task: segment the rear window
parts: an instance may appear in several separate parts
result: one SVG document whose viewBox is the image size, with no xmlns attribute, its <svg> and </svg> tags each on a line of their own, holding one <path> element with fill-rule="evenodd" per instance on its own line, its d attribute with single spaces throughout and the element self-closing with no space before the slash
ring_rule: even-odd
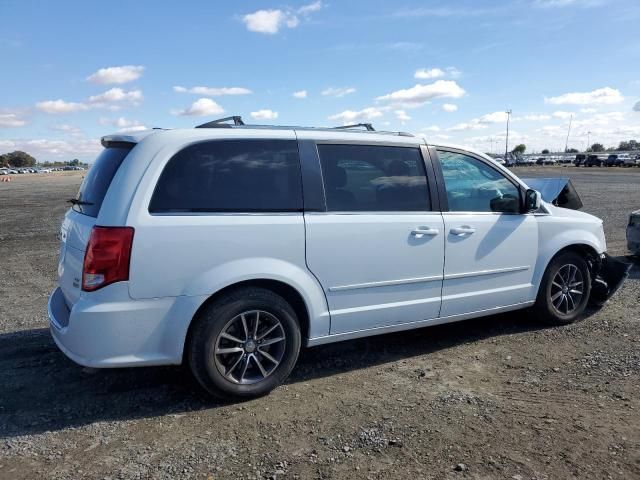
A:
<svg viewBox="0 0 640 480">
<path fill-rule="evenodd" d="M 160 176 L 148 209 L 152 213 L 207 212 L 286 212 L 302 210 L 302 191 L 300 166 L 296 140 L 220 140 L 200 143 L 186 147 L 171 158 Z"/>
<path fill-rule="evenodd" d="M 127 155 L 133 147 L 133 145 L 125 145 L 127 146 L 109 147 L 104 149 L 93 164 L 89 169 L 80 187 L 78 194 L 76 198 L 78 202 L 74 204 L 72 208 L 80 213 L 93 217 L 97 217 L 107 191 L 118 169 Z"/>
</svg>

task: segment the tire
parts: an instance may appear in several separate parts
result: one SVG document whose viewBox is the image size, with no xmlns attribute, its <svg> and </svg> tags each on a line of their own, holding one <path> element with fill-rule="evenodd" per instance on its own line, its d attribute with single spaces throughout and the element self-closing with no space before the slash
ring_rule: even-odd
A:
<svg viewBox="0 0 640 480">
<path fill-rule="evenodd" d="M 301 345 L 301 331 L 295 311 L 282 297 L 267 289 L 254 287 L 238 289 L 225 294 L 204 308 L 194 321 L 187 346 L 187 358 L 191 371 L 198 382 L 210 395 L 223 400 L 245 399 L 265 395 L 285 381 L 295 365 Z M 254 334 L 255 320 L 258 320 L 258 333 Z"/>
<path fill-rule="evenodd" d="M 591 289 L 591 274 L 587 263 L 583 257 L 575 252 L 567 251 L 559 254 L 552 259 L 543 276 L 536 301 L 532 309 L 534 316 L 542 322 L 553 325 L 564 325 L 572 323 L 583 314 L 589 300 Z M 581 292 L 580 296 L 575 292 Z M 576 282 L 581 282 L 580 286 Z"/>
</svg>

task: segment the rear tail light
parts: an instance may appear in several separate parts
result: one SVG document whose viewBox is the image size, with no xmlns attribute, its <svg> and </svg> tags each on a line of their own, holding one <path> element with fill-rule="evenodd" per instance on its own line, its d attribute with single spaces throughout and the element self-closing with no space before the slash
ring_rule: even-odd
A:
<svg viewBox="0 0 640 480">
<path fill-rule="evenodd" d="M 115 282 L 128 280 L 132 244 L 134 233 L 133 227 L 108 227 L 94 226 L 91 233 L 84 259 L 82 279 L 82 291 L 93 291 Z"/>
</svg>

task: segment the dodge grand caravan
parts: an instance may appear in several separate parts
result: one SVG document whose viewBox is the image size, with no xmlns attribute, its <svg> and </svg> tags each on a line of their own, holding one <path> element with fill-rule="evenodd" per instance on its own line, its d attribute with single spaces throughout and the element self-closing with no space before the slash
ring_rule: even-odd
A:
<svg viewBox="0 0 640 480">
<path fill-rule="evenodd" d="M 621 282 L 625 272 L 607 256 L 601 219 L 542 200 L 539 193 L 485 155 L 469 149 L 431 144 L 409 134 L 376 131 L 367 123 L 363 129 L 246 126 L 239 117 L 228 117 L 193 128 L 109 135 L 102 138 L 104 149 L 86 175 L 60 231 L 59 286 L 48 300 L 51 332 L 59 348 L 76 363 L 92 367 L 125 367 L 187 363 L 201 386 L 217 397 L 249 397 L 264 394 L 282 383 L 291 371 L 302 347 L 462 320 L 529 307 L 541 321 L 564 325 L 581 316 L 590 297 L 607 298 Z"/>
</svg>

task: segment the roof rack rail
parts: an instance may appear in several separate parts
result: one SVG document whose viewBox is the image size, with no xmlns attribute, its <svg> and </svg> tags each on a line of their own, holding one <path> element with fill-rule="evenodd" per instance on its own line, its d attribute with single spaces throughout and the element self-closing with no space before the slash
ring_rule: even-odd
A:
<svg viewBox="0 0 640 480">
<path fill-rule="evenodd" d="M 226 122 L 233 121 L 233 125 L 237 126 L 241 126 L 245 125 L 245 124 L 240 116 L 232 116 L 218 119 L 196 126 L 195 128 L 229 128 L 232 126 Z"/>
<path fill-rule="evenodd" d="M 354 124 L 335 127 L 331 127 L 334 129 L 349 129 L 354 128 L 365 127 L 367 131 L 375 131 L 375 130 L 371 123 L 357 123 L 359 124 Z"/>
</svg>

